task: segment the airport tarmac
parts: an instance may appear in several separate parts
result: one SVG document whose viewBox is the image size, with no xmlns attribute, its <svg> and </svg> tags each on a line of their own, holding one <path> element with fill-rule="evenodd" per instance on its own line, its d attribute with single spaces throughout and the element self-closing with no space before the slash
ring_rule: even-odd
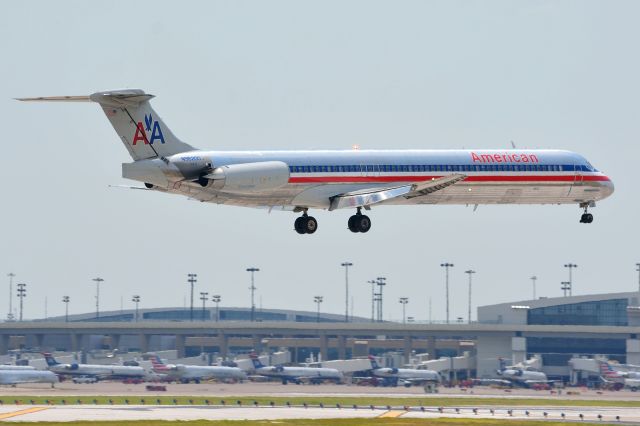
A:
<svg viewBox="0 0 640 426">
<path fill-rule="evenodd" d="M 455 409 L 449 408 L 442 412 L 433 407 L 403 409 L 399 407 L 392 409 L 349 408 L 289 407 L 273 407 L 169 406 L 151 406 L 147 405 L 131 406 L 24 406 L 0 406 L 0 421 L 21 422 L 60 421 L 99 421 L 168 420 L 261 420 L 294 419 L 365 418 L 385 417 L 426 419 L 446 417 L 451 418 L 478 418 L 524 420 L 554 420 L 635 423 L 640 422 L 640 408 L 563 407 L 546 408 L 542 407 L 480 407 L 475 411 L 470 408 Z"/>
<path fill-rule="evenodd" d="M 506 390 L 487 387 L 476 387 L 467 389 L 439 387 L 437 394 L 425 394 L 422 387 L 376 387 L 328 384 L 316 385 L 284 385 L 274 382 L 250 382 L 234 384 L 227 384 L 214 382 L 197 384 L 166 384 L 167 392 L 149 392 L 145 390 L 146 383 L 136 384 L 127 384 L 119 382 L 100 382 L 92 384 L 76 384 L 66 380 L 52 388 L 47 384 L 25 384 L 14 387 L 0 387 L 0 396 L 82 396 L 86 395 L 121 396 L 235 396 L 266 396 L 283 397 L 306 396 L 315 397 L 320 396 L 333 397 L 338 396 L 353 397 L 382 396 L 395 397 L 458 397 L 481 398 L 491 397 L 512 398 L 540 398 L 576 400 L 580 399 L 599 400 L 640 400 L 640 394 L 626 390 L 618 391 L 599 391 L 580 388 L 569 388 L 562 390 L 562 394 L 518 388 Z"/>
</svg>

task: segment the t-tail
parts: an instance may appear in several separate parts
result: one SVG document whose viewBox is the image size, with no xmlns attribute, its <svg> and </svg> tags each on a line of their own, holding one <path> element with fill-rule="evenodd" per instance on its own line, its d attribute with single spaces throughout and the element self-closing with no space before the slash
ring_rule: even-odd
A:
<svg viewBox="0 0 640 426">
<path fill-rule="evenodd" d="M 254 368 L 256 369 L 264 367 L 257 354 L 252 354 L 251 353 L 250 358 L 252 361 Z"/>
<path fill-rule="evenodd" d="M 25 98 L 17 98 L 21 101 L 81 102 L 95 102 L 99 104 L 134 161 L 155 158 L 164 158 L 179 153 L 193 151 L 193 147 L 183 142 L 176 137 L 153 109 L 149 102 L 154 96 L 139 89 L 127 89 L 99 92 L 86 96 L 64 96 Z"/>
<path fill-rule="evenodd" d="M 369 355 L 369 359 L 371 364 L 371 368 L 374 369 L 378 369 L 380 368 L 379 364 L 378 364 L 376 359 L 373 355 Z"/>
<path fill-rule="evenodd" d="M 59 364 L 60 363 L 56 361 L 52 354 L 47 352 L 48 353 L 42 353 L 42 354 L 45 358 L 45 360 L 47 364 L 49 367 L 54 366 Z"/>
</svg>

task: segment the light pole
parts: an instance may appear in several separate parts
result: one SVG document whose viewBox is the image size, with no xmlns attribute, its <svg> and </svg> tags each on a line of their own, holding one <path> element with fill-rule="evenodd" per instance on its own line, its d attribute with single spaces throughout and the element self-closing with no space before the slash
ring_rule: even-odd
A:
<svg viewBox="0 0 640 426">
<path fill-rule="evenodd" d="M 403 316 L 403 324 L 406 324 L 406 305 L 408 302 L 408 298 L 406 297 L 401 297 L 398 302 L 402 304 Z"/>
<path fill-rule="evenodd" d="M 466 274 L 468 274 L 468 321 L 469 325 L 471 323 L 472 299 L 472 275 L 476 273 L 476 271 L 470 269 L 465 271 Z"/>
<path fill-rule="evenodd" d="M 378 305 L 378 321 L 381 322 L 383 321 L 383 288 L 386 284 L 386 277 L 378 277 L 376 280 L 376 284 L 379 288 L 379 290 L 377 294 L 378 298 L 377 297 Z"/>
<path fill-rule="evenodd" d="M 190 285 L 190 321 L 194 321 L 194 285 L 197 281 L 197 274 L 193 273 L 189 273 L 187 274 L 188 278 L 187 281 Z"/>
<path fill-rule="evenodd" d="M 454 267 L 454 264 L 453 264 L 446 262 L 447 263 L 442 263 L 440 266 L 445 268 L 446 272 L 446 323 L 449 324 L 449 268 Z"/>
<path fill-rule="evenodd" d="M 22 322 L 23 318 L 23 298 L 26 297 L 26 284 L 24 283 L 18 283 L 17 286 L 18 287 L 17 291 L 17 295 L 20 299 L 20 300 L 19 321 Z"/>
<path fill-rule="evenodd" d="M 376 280 L 370 280 L 366 282 L 370 284 L 371 284 L 371 323 L 375 322 L 375 316 L 374 312 L 376 296 L 375 290 L 375 286 L 377 282 Z"/>
<path fill-rule="evenodd" d="M 536 300 L 536 282 L 538 278 L 538 277 L 534 275 L 535 276 L 531 276 L 530 278 L 532 282 L 533 294 L 533 299 L 531 300 Z"/>
<path fill-rule="evenodd" d="M 200 300 L 202 300 L 202 311 L 201 320 L 204 321 L 205 321 L 205 304 L 208 298 L 208 292 L 200 292 Z"/>
<path fill-rule="evenodd" d="M 135 322 L 138 322 L 139 320 L 139 305 L 141 298 L 139 295 L 134 295 L 131 300 L 135 303 Z"/>
<path fill-rule="evenodd" d="M 99 277 L 97 277 L 91 280 L 96 283 L 96 321 L 99 320 L 99 306 L 100 288 L 100 284 L 105 280 Z"/>
<path fill-rule="evenodd" d="M 345 268 L 345 322 L 349 322 L 349 308 L 348 306 L 349 296 L 348 271 L 350 266 L 353 266 L 353 263 L 349 262 L 344 262 L 340 264 Z"/>
<path fill-rule="evenodd" d="M 70 301 L 70 297 L 65 295 L 62 299 L 63 303 L 65 303 L 65 322 L 68 323 L 68 305 Z"/>
<path fill-rule="evenodd" d="M 636 263 L 636 270 L 639 274 L 638 273 L 638 278 L 639 292 L 640 290 L 640 263 Z"/>
<path fill-rule="evenodd" d="M 255 272 L 261 271 L 260 270 L 260 269 L 255 267 L 251 267 L 246 269 L 246 271 L 251 273 L 251 285 L 249 289 L 251 290 L 251 322 L 255 321 L 255 298 L 254 300 L 255 290 L 256 290 L 254 276 Z"/>
<path fill-rule="evenodd" d="M 567 295 L 567 290 L 571 295 L 571 282 L 567 281 L 563 281 L 562 283 L 561 281 L 561 289 L 562 289 L 564 293 L 564 297 L 568 296 Z"/>
<path fill-rule="evenodd" d="M 320 321 L 320 305 L 323 301 L 323 296 L 314 296 L 314 301 L 317 305 L 317 309 L 316 322 L 319 323 Z"/>
<path fill-rule="evenodd" d="M 219 295 L 214 295 L 212 296 L 212 300 L 216 305 L 216 322 L 220 321 L 219 320 L 219 304 L 221 300 L 221 296 Z"/>
<path fill-rule="evenodd" d="M 569 263 L 567 264 L 565 264 L 564 267 L 569 269 L 569 296 L 572 296 L 572 282 L 573 284 L 572 277 L 572 271 L 573 269 L 578 267 L 578 265 L 577 264 Z"/>
<path fill-rule="evenodd" d="M 14 321 L 14 317 L 12 304 L 13 292 L 13 279 L 16 275 L 12 272 L 7 274 L 9 278 L 9 312 L 7 316 L 7 321 Z"/>
</svg>

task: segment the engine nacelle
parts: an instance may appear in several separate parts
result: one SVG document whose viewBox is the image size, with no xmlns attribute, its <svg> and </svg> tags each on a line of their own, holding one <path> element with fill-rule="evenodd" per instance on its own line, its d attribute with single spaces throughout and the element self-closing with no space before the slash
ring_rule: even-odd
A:
<svg viewBox="0 0 640 426">
<path fill-rule="evenodd" d="M 235 164 L 217 167 L 210 173 L 201 178 L 200 183 L 213 188 L 226 192 L 242 194 L 254 194 L 264 191 L 275 190 L 287 184 L 289 180 L 290 174 L 289 168 L 286 163 L 279 161 L 267 161 L 265 162 L 259 162 Z"/>
</svg>

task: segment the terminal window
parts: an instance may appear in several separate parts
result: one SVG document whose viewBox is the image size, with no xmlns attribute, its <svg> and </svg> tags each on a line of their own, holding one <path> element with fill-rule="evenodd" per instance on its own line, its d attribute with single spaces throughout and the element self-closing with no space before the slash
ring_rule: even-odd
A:
<svg viewBox="0 0 640 426">
<path fill-rule="evenodd" d="M 595 325 L 628 326 L 627 311 L 628 299 L 612 299 L 606 300 L 560 305 L 530 309 L 528 312 L 528 324 L 533 325 Z"/>
</svg>

